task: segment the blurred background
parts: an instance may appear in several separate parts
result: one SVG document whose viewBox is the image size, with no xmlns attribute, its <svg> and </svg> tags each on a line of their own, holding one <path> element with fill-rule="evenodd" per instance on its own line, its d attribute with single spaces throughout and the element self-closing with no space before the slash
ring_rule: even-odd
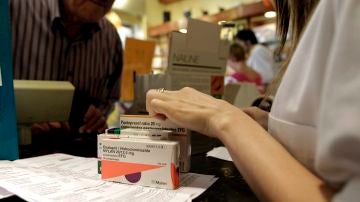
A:
<svg viewBox="0 0 360 202">
<path fill-rule="evenodd" d="M 276 31 L 275 20 L 276 14 L 268 0 L 116 0 L 112 10 L 106 16 L 116 27 L 124 45 L 127 37 L 148 40 L 152 40 L 156 42 L 154 58 L 153 57 L 152 68 L 154 73 L 161 73 L 165 71 L 167 66 L 167 61 L 170 32 L 175 31 L 186 32 L 187 23 L 187 19 L 192 18 L 217 23 L 222 26 L 221 38 L 227 40 L 232 41 L 234 36 L 239 29 L 249 28 L 254 31 L 260 43 L 268 47 L 272 50 L 275 50 L 278 44 L 275 35 Z M 286 52 L 279 55 L 274 55 L 276 61 L 280 62 L 286 58 Z"/>
</svg>

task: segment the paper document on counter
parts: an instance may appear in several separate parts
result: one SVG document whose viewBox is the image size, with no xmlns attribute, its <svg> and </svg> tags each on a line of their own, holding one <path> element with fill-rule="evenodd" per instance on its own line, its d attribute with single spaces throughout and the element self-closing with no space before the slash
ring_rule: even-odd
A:
<svg viewBox="0 0 360 202">
<path fill-rule="evenodd" d="M 3 199 L 11 196 L 13 195 L 15 195 L 4 188 L 0 186 L 0 199 Z M 0 168 L 2 163 L 3 164 L 11 163 L 12 162 L 8 161 L 3 160 L 5 161 L 0 161 Z"/>
<path fill-rule="evenodd" d="M 217 147 L 211 150 L 212 151 L 207 152 L 207 157 L 212 157 L 228 161 L 233 161 L 227 149 L 228 148 L 222 147 Z"/>
<path fill-rule="evenodd" d="M 176 202 L 185 201 L 190 201 L 201 194 L 217 180 L 214 176 L 188 173 L 181 176 L 181 187 L 176 190 L 167 190 L 101 181 L 97 172 L 97 158 L 87 158 L 79 157 L 63 154 L 54 154 L 44 156 L 18 160 L 14 161 L 0 161 L 0 186 L 28 201 L 130 201 L 172 201 Z"/>
<path fill-rule="evenodd" d="M 0 188 L 0 199 L 3 199 L 14 195 L 14 194 L 1 187 Z"/>
</svg>

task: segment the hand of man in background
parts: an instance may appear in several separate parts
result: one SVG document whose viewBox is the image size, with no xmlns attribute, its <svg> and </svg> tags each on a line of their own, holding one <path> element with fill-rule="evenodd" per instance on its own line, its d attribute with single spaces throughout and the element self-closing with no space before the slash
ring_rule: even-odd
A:
<svg viewBox="0 0 360 202">
<path fill-rule="evenodd" d="M 104 131 L 107 127 L 106 120 L 101 111 L 94 106 L 95 105 L 90 105 L 84 117 L 84 124 L 80 127 L 78 132 L 81 133 L 100 133 Z M 48 132 L 56 130 L 59 131 L 61 130 L 65 133 L 69 134 L 71 131 L 71 127 L 70 127 L 68 122 L 47 122 L 45 123 L 39 123 L 33 124 L 32 129 L 32 133 L 35 134 L 50 133 Z"/>
<path fill-rule="evenodd" d="M 71 130 L 71 129 L 68 122 L 47 122 L 45 123 L 36 123 L 32 125 L 32 134 L 39 134 L 48 133 L 52 131 L 58 131 L 62 130 L 63 134 L 64 133 L 70 134 Z"/>
<path fill-rule="evenodd" d="M 101 111 L 94 106 L 95 105 L 90 105 L 84 117 L 84 123 L 79 129 L 79 133 L 91 133 L 95 132 L 100 133 L 104 131 L 107 127 L 106 120 Z"/>
</svg>

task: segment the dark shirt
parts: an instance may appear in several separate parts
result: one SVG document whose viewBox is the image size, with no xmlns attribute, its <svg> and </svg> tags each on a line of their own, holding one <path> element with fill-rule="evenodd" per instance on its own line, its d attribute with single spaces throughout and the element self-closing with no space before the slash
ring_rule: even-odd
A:
<svg viewBox="0 0 360 202">
<path fill-rule="evenodd" d="M 118 99 L 119 93 L 119 79 L 122 67 L 122 46 L 118 33 L 112 24 L 104 18 L 97 23 L 87 24 L 79 37 L 75 40 L 71 40 L 66 36 L 60 17 L 59 0 L 10 0 L 11 24 L 12 36 L 14 75 L 14 79 L 39 80 L 52 80 L 69 81 L 76 87 L 76 93 L 74 98 L 73 107 L 77 108 L 82 107 L 81 114 L 72 111 L 72 116 L 77 115 L 81 120 L 90 103 L 103 109 L 109 105 L 109 100 L 114 99 Z"/>
</svg>

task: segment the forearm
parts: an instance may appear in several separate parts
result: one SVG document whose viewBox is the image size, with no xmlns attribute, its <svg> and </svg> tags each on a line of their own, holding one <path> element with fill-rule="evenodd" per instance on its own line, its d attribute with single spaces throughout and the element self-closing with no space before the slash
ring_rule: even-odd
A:
<svg viewBox="0 0 360 202">
<path fill-rule="evenodd" d="M 234 120 L 224 122 L 217 132 L 220 138 L 228 149 L 237 167 L 240 171 L 259 198 L 265 201 L 328 201 L 332 194 L 332 190 L 319 178 L 313 174 L 292 157 L 289 152 L 260 126 L 248 116 L 240 115 L 233 118 Z"/>
</svg>

